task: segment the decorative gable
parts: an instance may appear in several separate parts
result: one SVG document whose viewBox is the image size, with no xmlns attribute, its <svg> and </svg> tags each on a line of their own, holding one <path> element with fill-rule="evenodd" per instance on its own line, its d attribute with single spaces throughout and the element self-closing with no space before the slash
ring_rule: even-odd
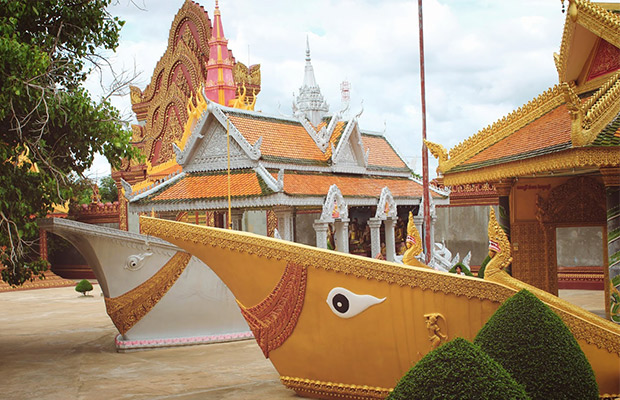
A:
<svg viewBox="0 0 620 400">
<path fill-rule="evenodd" d="M 193 126 L 185 144 L 181 143 L 182 149 L 175 144 L 174 147 L 177 163 L 182 166 L 184 171 L 190 172 L 220 170 L 227 169 L 230 153 L 230 167 L 234 169 L 242 168 L 255 167 L 260 157 L 260 148 L 263 138 L 259 138 L 253 146 L 248 142 L 223 112 L 217 104 L 206 99 L 203 94 L 202 99 L 207 105 Z"/>
<path fill-rule="evenodd" d="M 620 69 L 620 49 L 613 45 L 603 39 L 599 39 L 595 51 L 589 70 L 587 79 L 588 81 L 598 77 L 615 71 Z"/>
<path fill-rule="evenodd" d="M 336 147 L 332 149 L 332 169 L 334 172 L 353 173 L 365 173 L 368 162 L 368 154 L 369 150 L 364 151 L 362 138 L 356 117 L 347 123 L 347 125 Z"/>
<path fill-rule="evenodd" d="M 218 123 L 213 123 L 208 128 L 206 132 L 196 145 L 196 147 L 189 158 L 184 168 L 187 171 L 205 171 L 226 169 L 228 164 L 228 143 L 226 129 Z M 230 140 L 230 159 L 231 165 L 237 168 L 242 165 L 245 167 L 252 165 L 251 160 L 235 140 Z"/>
</svg>

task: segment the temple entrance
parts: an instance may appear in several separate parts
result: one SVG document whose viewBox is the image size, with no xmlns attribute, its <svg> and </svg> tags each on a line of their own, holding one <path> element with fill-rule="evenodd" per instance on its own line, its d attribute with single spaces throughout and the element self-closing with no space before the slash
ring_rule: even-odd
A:
<svg viewBox="0 0 620 400">
<path fill-rule="evenodd" d="M 542 232 L 541 238 L 544 251 L 544 265 L 546 266 L 548 286 L 546 290 L 557 295 L 559 287 L 574 289 L 603 289 L 608 278 L 606 248 L 604 241 L 606 234 L 606 204 L 604 187 L 597 178 L 586 176 L 577 176 L 552 189 L 546 199 L 539 195 L 536 202 L 538 224 Z M 601 298 L 605 297 L 602 291 Z"/>
<path fill-rule="evenodd" d="M 558 289 L 604 290 L 605 248 L 605 226 L 558 226 L 556 230 L 556 241 Z"/>
</svg>

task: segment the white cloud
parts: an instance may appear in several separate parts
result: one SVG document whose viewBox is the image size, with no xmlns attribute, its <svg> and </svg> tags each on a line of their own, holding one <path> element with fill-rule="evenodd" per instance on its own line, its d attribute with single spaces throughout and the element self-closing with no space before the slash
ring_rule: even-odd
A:
<svg viewBox="0 0 620 400">
<path fill-rule="evenodd" d="M 220 2 L 225 34 L 237 60 L 248 64 L 248 45 L 250 63 L 261 63 L 262 89 L 256 107 L 266 113 L 278 115 L 278 103 L 282 112 L 290 114 L 292 93 L 298 91 L 303 79 L 306 36 L 310 39 L 313 65 L 318 83 L 333 112 L 340 107 L 340 83 L 345 79 L 351 82 L 351 113 L 358 113 L 363 98 L 365 111 L 360 120 L 363 129 L 383 131 L 385 122 L 388 137 L 406 159 L 421 155 L 421 129 L 417 2 L 397 0 L 374 1 L 320 0 L 309 2 L 235 0 Z M 523 0 L 519 2 L 474 0 L 425 0 L 424 8 L 427 120 L 427 137 L 450 148 L 558 82 L 551 54 L 559 49 L 564 17 L 560 3 Z M 182 1 L 144 0 L 144 12 L 125 1 L 110 10 L 127 21 L 115 59 L 122 65 L 143 71 L 141 88 L 145 87 L 167 44 L 168 30 Z M 203 0 L 200 4 L 213 16 L 214 2 Z M 125 110 L 130 109 L 128 97 L 114 104 Z M 434 175 L 435 163 L 430 169 Z"/>
</svg>

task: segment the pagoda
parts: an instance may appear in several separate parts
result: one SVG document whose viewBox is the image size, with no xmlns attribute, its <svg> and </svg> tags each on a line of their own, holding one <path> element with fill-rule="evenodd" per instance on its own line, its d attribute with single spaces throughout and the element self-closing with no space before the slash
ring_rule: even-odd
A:
<svg viewBox="0 0 620 400">
<path fill-rule="evenodd" d="M 363 130 L 358 123 L 361 113 L 344 119 L 344 110 L 331 113 L 316 81 L 307 39 L 303 84 L 295 98 L 291 115 L 271 115 L 244 107 L 238 99 L 256 91 L 249 85 L 237 90 L 237 99 L 231 102 L 226 96 L 228 86 L 220 80 L 217 87 L 206 85 L 188 102 L 188 117 L 182 134 L 171 146 L 175 155 L 169 162 L 175 167 L 172 173 L 144 183 L 122 180 L 127 212 L 128 230 L 138 231 L 138 215 L 145 214 L 192 223 L 244 230 L 320 247 L 374 257 L 382 255 L 389 260 L 394 260 L 403 247 L 406 236 L 405 222 L 410 211 L 418 215 L 422 194 L 421 183 L 412 176 L 412 172 L 383 134 Z M 214 32 L 210 50 L 213 58 L 213 48 L 225 49 L 225 41 Z M 433 190 L 433 203 L 447 204 L 447 195 L 439 190 Z M 227 71 L 227 62 L 218 58 L 212 65 Z M 420 230 L 424 229 L 420 218 L 416 217 Z M 208 84 L 218 82 L 207 79 Z"/>
<path fill-rule="evenodd" d="M 428 143 L 429 148 L 438 159 L 442 183 L 448 186 L 488 184 L 494 186 L 499 196 L 499 214 L 503 227 L 510 237 L 513 248 L 512 274 L 516 278 L 557 295 L 559 285 L 599 280 L 605 291 L 606 310 L 616 322 L 620 323 L 620 138 L 620 3 L 596 3 L 585 0 L 569 0 L 560 50 L 554 57 L 558 75 L 558 83 L 527 103 L 448 151 L 438 144 Z"/>
</svg>

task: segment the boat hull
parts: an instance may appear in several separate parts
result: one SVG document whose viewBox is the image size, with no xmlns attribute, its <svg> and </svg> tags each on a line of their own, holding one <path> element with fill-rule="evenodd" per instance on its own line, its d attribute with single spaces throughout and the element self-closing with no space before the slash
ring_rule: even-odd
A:
<svg viewBox="0 0 620 400">
<path fill-rule="evenodd" d="M 109 228 L 62 219 L 54 218 L 40 221 L 40 227 L 60 236 L 72 243 L 84 257 L 93 271 L 105 297 L 107 311 L 120 333 L 115 339 L 117 351 L 125 351 L 148 348 L 178 346 L 247 339 L 253 337 L 229 289 L 203 262 L 171 244 L 159 239 Z"/>
<path fill-rule="evenodd" d="M 193 225 L 142 217 L 141 224 L 143 231 L 176 244 L 206 262 L 229 287 L 235 296 L 262 350 L 278 371 L 284 384 L 304 396 L 322 398 L 384 398 L 406 372 L 421 358 L 439 344 L 457 337 L 472 340 L 483 325 L 501 304 L 520 289 L 510 285 L 434 271 L 423 266 L 413 267 L 325 250 L 247 233 Z M 591 318 L 557 300 L 543 298 L 563 319 L 574 334 L 593 366 L 602 393 L 618 393 L 620 384 L 620 329 L 595 316 Z"/>
</svg>

